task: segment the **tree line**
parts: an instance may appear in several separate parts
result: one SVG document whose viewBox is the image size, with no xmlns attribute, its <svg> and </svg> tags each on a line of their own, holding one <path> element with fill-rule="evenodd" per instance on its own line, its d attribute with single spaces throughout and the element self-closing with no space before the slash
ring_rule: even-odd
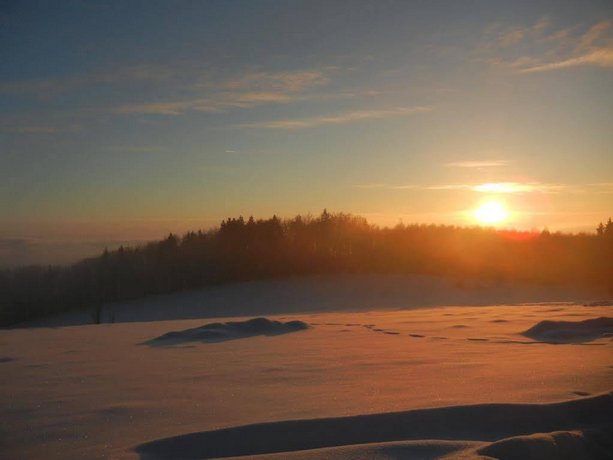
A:
<svg viewBox="0 0 613 460">
<path fill-rule="evenodd" d="M 65 267 L 53 266 L 38 266 L 0 270 L 0 326 L 7 326 L 59 312 L 82 308 L 98 308 L 105 303 L 231 282 L 297 275 L 344 273 L 395 273 L 436 275 L 488 280 L 583 285 L 606 287 L 613 293 L 613 223 L 600 224 L 594 234 L 576 234 L 506 231 L 476 227 L 468 228 L 444 225 L 398 225 L 392 228 L 370 225 L 363 217 L 342 213 L 330 213 L 325 210 L 320 216 L 297 216 L 291 219 L 227 218 L 217 229 L 189 232 L 180 237 L 172 234 L 162 240 L 135 247 L 122 247 Z"/>
</svg>

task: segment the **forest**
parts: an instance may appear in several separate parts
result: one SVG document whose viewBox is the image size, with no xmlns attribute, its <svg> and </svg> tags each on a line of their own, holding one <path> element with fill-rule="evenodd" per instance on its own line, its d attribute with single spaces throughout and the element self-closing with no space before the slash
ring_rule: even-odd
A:
<svg viewBox="0 0 613 460">
<path fill-rule="evenodd" d="M 346 273 L 391 273 L 435 275 L 466 279 L 574 285 L 589 285 L 607 288 L 613 295 L 613 224 L 610 219 L 596 228 L 596 232 L 575 234 L 497 230 L 491 228 L 438 225 L 399 224 L 392 228 L 374 226 L 362 217 L 343 213 L 330 213 L 325 210 L 318 216 L 298 216 L 288 219 L 227 218 L 218 228 L 189 232 L 180 237 L 172 234 L 164 239 L 135 247 L 121 247 L 81 261 L 70 266 L 35 266 L 0 270 L 0 326 L 5 327 L 64 311 L 87 308 L 95 311 L 106 303 L 232 282 L 300 275 Z"/>
</svg>

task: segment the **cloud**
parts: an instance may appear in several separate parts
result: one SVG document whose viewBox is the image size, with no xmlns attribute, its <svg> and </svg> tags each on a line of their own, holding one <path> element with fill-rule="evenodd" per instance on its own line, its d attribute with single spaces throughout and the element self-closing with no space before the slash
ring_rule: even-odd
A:
<svg viewBox="0 0 613 460">
<path fill-rule="evenodd" d="M 543 41 L 556 43 L 561 49 L 550 50 L 550 54 L 555 54 L 557 59 L 548 59 L 547 63 L 534 58 L 524 57 L 517 60 L 511 65 L 520 68 L 521 73 L 531 73 L 551 71 L 580 66 L 594 66 L 604 68 L 613 68 L 613 38 L 610 33 L 613 21 L 603 21 L 594 25 L 582 34 L 578 36 L 571 35 L 574 28 L 564 29 L 545 37 Z"/>
<path fill-rule="evenodd" d="M 500 167 L 508 165 L 511 162 L 507 160 L 487 160 L 483 161 L 462 161 L 445 163 L 444 166 L 447 167 L 472 168 Z"/>
<path fill-rule="evenodd" d="M 189 111 L 206 112 L 218 112 L 235 108 L 248 108 L 264 104 L 283 104 L 316 97 L 312 94 L 307 94 L 308 90 L 328 83 L 330 78 L 321 71 L 302 71 L 271 73 L 263 72 L 249 73 L 242 77 L 229 79 L 215 83 L 208 81 L 198 83 L 192 86 L 200 95 L 203 91 L 209 94 L 205 97 L 199 96 L 184 100 L 123 105 L 114 110 L 119 113 L 130 114 L 181 115 Z"/>
<path fill-rule="evenodd" d="M 527 193 L 531 192 L 550 193 L 554 193 L 562 191 L 567 188 L 565 185 L 557 184 L 546 184 L 535 182 L 524 183 L 514 182 L 499 182 L 495 183 L 485 183 L 476 185 L 469 187 L 472 191 L 484 193 Z"/>
<path fill-rule="evenodd" d="M 195 105 L 203 103 L 203 100 L 183 101 L 137 104 L 121 106 L 115 109 L 116 112 L 126 114 L 145 114 L 168 115 L 180 115 L 185 111 L 191 108 Z"/>
<path fill-rule="evenodd" d="M 328 76 L 321 71 L 313 70 L 300 70 L 297 71 L 273 73 L 267 72 L 252 72 L 238 78 L 230 79 L 219 85 L 223 88 L 238 90 L 251 90 L 255 88 L 263 88 L 279 92 L 290 93 L 299 92 L 317 86 L 325 85 L 330 81 Z"/>
<path fill-rule="evenodd" d="M 432 107 L 417 106 L 415 107 L 402 107 L 387 109 L 369 110 L 351 111 L 335 115 L 313 117 L 298 119 L 290 119 L 259 122 L 241 125 L 241 127 L 254 128 L 277 129 L 298 129 L 314 127 L 324 125 L 334 125 L 345 124 L 367 120 L 401 117 L 411 115 L 416 113 L 432 111 Z"/>
<path fill-rule="evenodd" d="M 613 182 L 604 182 L 600 183 L 596 183 L 588 184 L 588 186 L 591 192 L 602 194 L 613 194 Z"/>
<path fill-rule="evenodd" d="M 552 71 L 581 66 L 592 66 L 604 68 L 613 68 L 613 39 L 611 32 L 613 21 L 602 21 L 593 25 L 587 29 L 583 29 L 578 25 L 555 31 L 550 31 L 550 24 L 547 19 L 543 19 L 532 26 L 528 27 L 512 27 L 500 32 L 500 26 L 490 27 L 485 33 L 485 39 L 490 45 L 480 48 L 491 55 L 482 59 L 495 66 L 516 70 L 521 73 L 532 73 Z M 527 55 L 518 55 L 518 50 L 535 49 L 540 52 Z"/>
<path fill-rule="evenodd" d="M 550 20 L 546 17 L 544 17 L 538 21 L 532 26 L 532 30 L 535 31 L 541 31 L 548 28 L 551 24 Z"/>
<path fill-rule="evenodd" d="M 33 94 L 40 97 L 45 97 L 50 95 L 74 90 L 81 87 L 107 85 L 129 82 L 165 82 L 176 76 L 177 71 L 171 67 L 152 64 L 138 64 L 93 71 L 62 77 L 52 77 L 0 83 L 0 93 L 21 94 Z"/>
<path fill-rule="evenodd" d="M 437 191 L 470 191 L 478 193 L 511 194 L 512 193 L 551 193 L 570 192 L 577 193 L 589 191 L 600 193 L 608 193 L 613 192 L 613 183 L 587 184 L 578 185 L 560 184 L 554 184 L 535 182 L 495 182 L 493 183 L 467 184 L 446 184 L 426 185 L 404 184 L 397 185 L 391 184 L 377 183 L 357 185 L 356 188 L 361 188 L 397 190 L 414 190 Z"/>
<path fill-rule="evenodd" d="M 501 46 L 506 47 L 518 43 L 523 39 L 526 34 L 525 30 L 521 28 L 516 28 L 506 32 L 499 37 L 498 42 Z"/>
<path fill-rule="evenodd" d="M 385 189 L 398 190 L 419 189 L 424 189 L 424 187 L 416 185 L 409 184 L 405 185 L 394 185 L 382 183 L 371 183 L 369 184 L 359 184 L 355 186 L 356 188 L 369 189 Z"/>
<path fill-rule="evenodd" d="M 78 124 L 70 122 L 62 125 L 58 120 L 54 120 L 55 125 L 46 124 L 47 121 L 33 119 L 30 116 L 25 119 L 20 119 L 20 117 L 10 117 L 7 119 L 2 119 L 0 116 L 0 133 L 10 133 L 26 135 L 52 135 L 60 133 L 76 132 L 80 130 L 81 126 Z"/>
<path fill-rule="evenodd" d="M 582 35 L 577 45 L 577 49 L 580 50 L 586 49 L 595 46 L 598 42 L 606 33 L 610 29 L 613 24 L 613 21 L 603 21 L 596 24 L 589 29 L 586 33 Z"/>
<path fill-rule="evenodd" d="M 135 154 L 146 153 L 163 152 L 167 150 L 166 148 L 160 145 L 117 145 L 113 146 L 109 146 L 108 150 L 116 152 L 127 153 L 133 153 Z"/>
<path fill-rule="evenodd" d="M 507 66 L 517 69 L 523 69 L 529 67 L 537 66 L 541 65 L 541 61 L 537 58 L 526 56 L 522 56 L 509 63 L 506 63 Z"/>
<path fill-rule="evenodd" d="M 587 65 L 591 65 L 605 68 L 609 68 L 613 67 L 613 47 L 609 48 L 602 48 L 591 51 L 586 54 L 576 57 L 560 61 L 529 67 L 521 70 L 522 73 L 528 73 L 549 71 L 572 67 Z"/>
<path fill-rule="evenodd" d="M 469 190 L 471 186 L 463 184 L 430 185 L 428 186 L 412 184 L 397 184 L 375 183 L 368 184 L 359 184 L 355 186 L 356 188 L 367 189 L 375 189 L 398 190 L 463 190 Z"/>
<path fill-rule="evenodd" d="M 569 186 L 562 184 L 549 184 L 537 182 L 496 182 L 492 183 L 470 184 L 458 184 L 444 185 L 425 187 L 429 190 L 467 190 L 480 193 L 494 193 L 498 194 L 517 193 L 557 193 L 563 191 L 568 190 Z"/>
<path fill-rule="evenodd" d="M 19 94 L 30 94 L 41 98 L 52 97 L 65 92 L 80 90 L 93 91 L 99 88 L 112 85 L 118 87 L 133 88 L 135 83 L 147 88 L 155 90 L 155 99 L 141 95 L 141 100 L 130 103 L 120 103 L 111 109 L 113 112 L 127 114 L 179 115 L 189 111 L 210 112 L 217 112 L 235 108 L 247 108 L 262 104 L 281 104 L 314 97 L 309 91 L 330 83 L 330 75 L 337 70 L 332 67 L 276 72 L 248 71 L 238 76 L 213 77 L 203 69 L 201 63 L 189 62 L 180 62 L 172 64 L 164 64 L 150 63 L 102 69 L 61 77 L 53 77 L 0 83 L 0 93 Z M 188 95 L 179 99 L 159 100 L 159 93 Z"/>
<path fill-rule="evenodd" d="M 568 44 L 569 40 L 572 40 L 572 33 L 577 27 L 571 27 L 569 28 L 563 29 L 556 31 L 545 37 L 544 41 L 552 42 L 560 44 Z"/>
<path fill-rule="evenodd" d="M 155 103 L 150 103 L 121 106 L 115 109 L 116 112 L 126 114 L 181 115 L 189 111 L 204 112 L 218 112 L 233 108 L 248 108 L 263 104 L 277 104 L 293 102 L 299 100 L 304 99 L 304 97 L 299 95 L 291 95 L 283 93 L 265 92 L 245 92 L 243 93 L 223 93 L 211 98 L 198 98 L 189 100 Z"/>
<path fill-rule="evenodd" d="M 613 182 L 577 184 L 562 184 L 534 182 L 497 182 L 493 183 L 485 183 L 467 187 L 473 191 L 483 193 L 559 193 L 563 192 L 568 193 L 613 193 Z"/>
<path fill-rule="evenodd" d="M 1 131 L 7 132 L 11 132 L 23 134 L 55 134 L 58 130 L 57 128 L 49 126 L 19 126 L 17 127 L 2 127 Z"/>
<path fill-rule="evenodd" d="M 444 184 L 442 185 L 436 185 L 426 186 L 422 187 L 422 189 L 427 190 L 470 190 L 471 186 L 467 184 Z"/>
<path fill-rule="evenodd" d="M 489 27 L 489 33 L 497 34 L 497 36 L 491 36 L 487 38 L 493 39 L 493 42 L 500 47 L 504 48 L 516 45 L 525 40 L 530 39 L 541 33 L 546 29 L 550 27 L 550 22 L 548 18 L 542 18 L 531 26 L 512 26 L 501 31 L 501 27 L 499 24 L 495 24 Z"/>
</svg>

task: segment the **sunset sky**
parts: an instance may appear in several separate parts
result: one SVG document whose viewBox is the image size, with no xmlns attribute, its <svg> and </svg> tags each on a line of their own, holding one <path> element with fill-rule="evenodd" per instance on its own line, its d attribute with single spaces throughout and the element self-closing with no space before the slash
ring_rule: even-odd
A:
<svg viewBox="0 0 613 460">
<path fill-rule="evenodd" d="M 493 225 L 529 230 L 593 231 L 598 223 L 613 215 L 613 2 L 607 1 L 209 1 L 80 1 L 46 2 L 9 0 L 0 2 L 0 257 L 5 264 L 64 262 L 120 244 L 160 238 L 169 233 L 211 227 L 227 216 L 285 217 L 328 210 L 356 213 L 384 226 L 405 223 L 485 224 L 477 210 L 485 203 L 501 207 L 505 215 Z"/>
</svg>

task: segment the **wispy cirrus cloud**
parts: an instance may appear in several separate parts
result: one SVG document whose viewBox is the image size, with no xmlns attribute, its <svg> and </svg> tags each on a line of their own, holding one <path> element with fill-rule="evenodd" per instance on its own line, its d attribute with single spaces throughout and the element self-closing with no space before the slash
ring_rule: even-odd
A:
<svg viewBox="0 0 613 460">
<path fill-rule="evenodd" d="M 546 193 L 556 193 L 568 189 L 568 186 L 561 184 L 550 184 L 535 182 L 528 182 L 524 183 L 518 182 L 497 182 L 493 183 L 486 183 L 475 185 L 470 187 L 470 190 L 483 193 L 529 193 L 533 192 Z"/>
<path fill-rule="evenodd" d="M 116 113 L 136 114 L 179 115 L 190 111 L 217 112 L 235 108 L 247 108 L 262 104 L 281 104 L 316 97 L 312 90 L 330 84 L 332 74 L 338 70 L 330 66 L 317 69 L 300 69 L 280 72 L 246 71 L 238 76 L 216 76 L 194 62 L 181 62 L 170 65 L 153 63 L 119 66 L 64 76 L 0 82 L 0 93 L 33 95 L 42 98 L 54 97 L 66 92 L 81 91 L 93 94 L 100 89 L 113 86 L 117 100 L 110 110 Z M 169 99 L 160 101 L 159 94 L 166 94 Z M 139 89 L 141 95 L 135 95 L 135 84 Z M 171 96 L 183 93 L 181 98 Z"/>
<path fill-rule="evenodd" d="M 551 25 L 548 20 L 543 20 L 530 27 L 512 27 L 500 33 L 497 42 L 497 56 L 487 60 L 492 64 L 509 68 L 524 73 L 531 73 L 544 72 L 582 66 L 591 66 L 605 68 L 613 68 L 613 21 L 609 20 L 599 22 L 586 29 L 579 26 L 575 26 L 551 32 Z M 506 57 L 511 50 L 524 51 L 534 49 L 539 52 L 517 56 L 510 59 Z M 493 51 L 490 46 L 489 52 Z"/>
<path fill-rule="evenodd" d="M 523 40 L 527 33 L 526 29 L 517 27 L 503 33 L 498 39 L 498 43 L 502 46 L 505 47 L 513 45 Z"/>
<path fill-rule="evenodd" d="M 579 51 L 593 47 L 598 45 L 602 38 L 606 39 L 610 42 L 611 37 L 607 35 L 609 31 L 613 25 L 613 21 L 609 20 L 607 21 L 602 21 L 594 25 L 589 29 L 580 37 L 579 41 L 576 46 L 576 49 Z"/>
<path fill-rule="evenodd" d="M 236 93 L 228 92 L 224 92 L 209 98 L 198 98 L 176 101 L 124 105 L 114 109 L 117 113 L 131 114 L 181 115 L 189 111 L 204 112 L 218 112 L 233 108 L 248 108 L 263 104 L 277 104 L 293 102 L 305 98 L 302 95 L 270 92 L 242 92 Z"/>
<path fill-rule="evenodd" d="M 576 184 L 564 184 L 533 182 L 494 182 L 490 183 L 470 184 L 444 184 L 428 185 L 374 183 L 357 185 L 356 188 L 369 189 L 408 190 L 437 191 L 470 191 L 479 193 L 502 194 L 537 193 L 555 194 L 564 192 L 569 193 L 583 193 L 587 192 L 598 193 L 613 193 L 613 183 L 608 182 L 600 183 Z"/>
<path fill-rule="evenodd" d="M 330 81 L 329 76 L 322 71 L 314 70 L 298 70 L 298 71 L 274 73 L 262 72 L 252 72 L 237 78 L 231 78 L 216 82 L 204 81 L 193 84 L 194 97 L 185 99 L 161 102 L 130 104 L 119 106 L 114 110 L 119 113 L 132 114 L 180 115 L 190 111 L 203 112 L 218 112 L 235 108 L 248 108 L 264 104 L 283 104 L 316 97 L 308 91 L 326 84 Z"/>
<path fill-rule="evenodd" d="M 236 78 L 232 78 L 220 84 L 221 87 L 236 90 L 253 90 L 257 88 L 261 88 L 283 92 L 296 93 L 317 86 L 325 85 L 330 82 L 330 76 L 319 70 L 299 70 L 301 71 L 281 72 L 276 73 L 264 72 L 250 72 L 242 76 Z M 335 70 L 329 67 L 325 70 Z"/>
<path fill-rule="evenodd" d="M 613 182 L 602 182 L 598 183 L 594 183 L 590 184 L 589 183 L 590 191 L 601 194 L 613 194 Z"/>
<path fill-rule="evenodd" d="M 596 23 L 581 34 L 576 27 L 567 28 L 535 39 L 539 44 L 553 46 L 543 58 L 527 57 L 526 56 L 515 61 L 514 65 L 520 72 L 525 73 L 545 72 L 581 66 L 592 66 L 606 68 L 613 68 L 613 37 L 611 33 L 613 22 L 609 20 Z"/>
<path fill-rule="evenodd" d="M 528 73 L 549 71 L 585 65 L 591 65 L 605 68 L 609 68 L 613 67 L 613 47 L 608 48 L 601 48 L 593 50 L 579 56 L 563 60 L 525 68 L 520 71 L 523 73 Z"/>
<path fill-rule="evenodd" d="M 60 77 L 37 78 L 25 80 L 4 82 L 0 83 L 0 93 L 19 94 L 30 94 L 41 97 L 46 97 L 84 87 L 93 87 L 130 82 L 167 82 L 177 75 L 177 69 L 170 66 L 163 66 L 155 64 L 138 64 L 92 71 Z"/>
<path fill-rule="evenodd" d="M 508 48 L 532 40 L 536 37 L 540 36 L 545 30 L 549 28 L 551 24 L 549 18 L 545 17 L 530 25 L 513 25 L 509 26 L 498 23 L 491 24 L 486 27 L 485 32 L 484 43 L 479 44 L 481 49 L 485 49 Z"/>
<path fill-rule="evenodd" d="M 0 133 L 5 133 L 29 135 L 52 135 L 62 133 L 76 132 L 80 130 L 81 126 L 75 122 L 61 123 L 55 120 L 53 124 L 45 123 L 45 120 L 27 119 L 19 119 L 19 117 L 10 117 L 7 119 L 0 118 Z"/>
<path fill-rule="evenodd" d="M 5 127 L 1 127 L 0 131 L 24 134 L 53 134 L 59 131 L 56 127 L 48 126 L 36 125 L 38 126 L 27 126 Z"/>
<path fill-rule="evenodd" d="M 365 189 L 382 189 L 397 190 L 420 189 L 424 189 L 425 187 L 417 185 L 409 184 L 400 185 L 396 185 L 384 183 L 368 183 L 366 184 L 361 184 L 355 185 L 356 188 Z"/>
<path fill-rule="evenodd" d="M 447 162 L 443 166 L 447 167 L 470 168 L 478 168 L 501 167 L 506 166 L 511 163 L 509 160 L 470 160 L 466 161 Z"/>
<path fill-rule="evenodd" d="M 433 107 L 421 106 L 413 107 L 401 107 L 385 109 L 378 109 L 350 111 L 334 115 L 320 116 L 297 119 L 286 119 L 252 123 L 240 125 L 241 127 L 252 128 L 277 129 L 298 129 L 309 128 L 324 125 L 337 125 L 363 121 L 368 120 L 402 117 L 433 110 Z"/>
<path fill-rule="evenodd" d="M 107 150 L 115 152 L 140 154 L 143 153 L 156 153 L 168 151 L 166 147 L 159 145 L 112 145 L 107 147 Z"/>
</svg>

